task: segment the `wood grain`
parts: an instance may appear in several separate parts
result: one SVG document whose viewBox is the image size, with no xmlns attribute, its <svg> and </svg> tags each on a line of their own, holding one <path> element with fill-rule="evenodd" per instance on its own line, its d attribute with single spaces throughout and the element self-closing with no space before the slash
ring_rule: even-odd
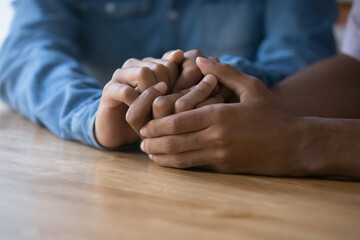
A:
<svg viewBox="0 0 360 240">
<path fill-rule="evenodd" d="M 138 153 L 103 152 L 75 142 L 61 140 L 42 127 L 37 126 L 0 103 L 0 239 L 200 239 L 360 239 L 360 182 L 312 179 L 266 178 L 268 177 L 218 174 L 209 172 L 171 169 L 159 167 L 150 162 L 145 155 Z"/>
</svg>

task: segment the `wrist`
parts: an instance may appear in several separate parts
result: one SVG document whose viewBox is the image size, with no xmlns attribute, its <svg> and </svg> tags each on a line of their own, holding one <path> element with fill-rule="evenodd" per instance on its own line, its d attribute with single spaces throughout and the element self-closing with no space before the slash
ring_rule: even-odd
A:
<svg viewBox="0 0 360 240">
<path fill-rule="evenodd" d="M 125 118 L 127 107 L 124 103 L 117 108 L 109 108 L 105 105 L 99 107 L 94 123 L 94 127 L 93 132 L 98 145 L 102 148 L 107 149 L 116 149 L 122 146 L 134 143 L 138 140 L 138 136 L 132 129 L 126 121 Z"/>
<path fill-rule="evenodd" d="M 343 173 L 350 171 L 345 161 L 341 161 L 346 153 L 344 152 L 343 144 L 347 145 L 345 142 L 347 131 L 343 131 L 344 124 L 339 124 L 337 120 L 323 118 L 311 117 L 302 117 L 300 121 L 301 140 L 297 154 L 297 159 L 302 165 L 304 170 L 304 176 L 320 176 L 343 175 Z"/>
<path fill-rule="evenodd" d="M 306 150 L 308 146 L 310 137 L 309 136 L 309 129 L 311 125 L 307 119 L 302 117 L 291 116 L 290 127 L 287 127 L 285 130 L 288 136 L 284 145 L 287 149 L 288 154 L 286 157 L 288 161 L 288 166 L 286 167 L 287 171 L 286 175 L 293 176 L 305 176 L 310 175 L 313 170 L 311 165 L 310 167 L 308 161 L 306 154 Z"/>
</svg>

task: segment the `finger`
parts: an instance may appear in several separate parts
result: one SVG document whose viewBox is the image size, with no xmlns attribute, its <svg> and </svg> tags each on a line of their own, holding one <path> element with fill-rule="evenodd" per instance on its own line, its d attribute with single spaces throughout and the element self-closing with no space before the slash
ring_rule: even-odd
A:
<svg viewBox="0 0 360 240">
<path fill-rule="evenodd" d="M 217 84 L 217 80 L 215 76 L 214 76 L 210 74 L 204 77 L 202 81 L 198 84 L 187 94 L 178 99 L 175 104 L 175 113 L 186 111 L 192 109 L 198 104 L 202 102 L 208 98 L 211 94 Z"/>
<path fill-rule="evenodd" d="M 184 89 L 186 89 L 196 84 L 200 81 L 203 76 L 197 65 L 195 61 L 197 57 L 204 57 L 203 53 L 201 51 L 197 50 L 191 50 L 184 53 L 185 58 L 182 65 L 182 70 L 178 80 L 175 85 L 173 89 L 173 92 L 178 92 Z"/>
<path fill-rule="evenodd" d="M 224 102 L 228 102 L 231 99 L 235 97 L 236 97 L 234 92 L 232 91 L 228 88 L 223 85 L 221 85 L 220 89 L 217 94 L 222 97 Z M 238 102 L 238 99 L 237 100 Z"/>
<path fill-rule="evenodd" d="M 231 90 L 235 92 L 238 97 L 251 97 L 255 96 L 257 97 L 261 97 L 268 94 L 264 85 L 256 78 L 245 74 L 239 71 L 233 67 L 227 64 L 219 63 L 214 63 L 205 58 L 198 57 L 196 61 L 197 65 L 200 69 L 203 74 L 213 74 L 217 77 L 220 82 Z"/>
<path fill-rule="evenodd" d="M 195 60 L 191 59 L 187 59 L 183 62 L 182 66 L 182 70 L 180 75 L 173 88 L 173 92 L 178 92 L 184 89 L 190 88 L 192 86 L 198 83 L 202 79 L 203 75 L 200 70 L 198 66 L 196 64 Z"/>
<path fill-rule="evenodd" d="M 218 95 L 215 96 L 210 98 L 204 101 L 203 102 L 196 105 L 195 108 L 199 108 L 209 105 L 217 104 L 222 103 L 224 103 L 224 100 L 222 96 Z"/>
<path fill-rule="evenodd" d="M 194 49 L 195 50 L 190 50 L 184 53 L 184 57 L 190 59 L 196 60 L 197 57 L 205 57 L 205 56 L 200 50 Z"/>
<path fill-rule="evenodd" d="M 162 58 L 164 60 L 171 61 L 177 64 L 178 65 L 182 63 L 184 59 L 184 53 L 183 51 L 178 49 L 178 50 L 169 51 L 164 54 Z"/>
<path fill-rule="evenodd" d="M 174 94 L 167 95 L 163 96 L 160 96 L 155 99 L 153 103 L 153 113 L 154 119 L 165 117 L 174 113 L 174 106 L 176 101 L 186 93 L 176 93 Z M 186 91 L 189 92 L 189 90 Z"/>
<path fill-rule="evenodd" d="M 219 63 L 220 62 L 219 58 L 211 56 L 206 58 L 210 59 L 209 60 L 215 63 Z"/>
<path fill-rule="evenodd" d="M 134 88 L 124 84 L 114 81 L 110 81 L 109 83 L 105 85 L 103 92 L 103 96 L 105 97 L 105 100 L 110 108 L 115 107 L 119 105 L 119 103 L 124 103 L 128 106 L 129 106 L 136 100 L 139 95 L 139 94 Z"/>
<path fill-rule="evenodd" d="M 156 82 L 155 84 L 158 82 L 164 82 L 169 86 L 171 86 L 170 78 L 169 75 L 168 70 L 163 64 L 157 63 L 154 61 L 149 61 L 139 60 L 134 58 L 130 58 L 132 59 L 129 59 L 124 63 L 123 68 L 144 67 L 146 67 L 150 69 L 153 73 L 155 77 Z M 145 84 L 144 82 L 143 85 Z"/>
<path fill-rule="evenodd" d="M 135 88 L 138 87 L 140 90 L 142 92 L 148 88 L 156 84 L 157 82 L 154 73 L 147 67 L 132 67 L 128 68 L 123 68 L 117 69 L 113 75 L 112 80 L 112 81 L 116 81 L 120 83 L 126 84 Z"/>
<path fill-rule="evenodd" d="M 152 161 L 156 162 L 159 166 L 178 168 L 182 169 L 201 166 L 206 165 L 210 165 L 215 161 L 214 158 L 214 153 L 215 152 L 210 149 L 207 149 L 203 150 L 198 150 L 175 154 L 154 155 L 150 154 L 149 157 Z"/>
<path fill-rule="evenodd" d="M 156 138 L 147 138 L 143 140 L 140 146 L 142 150 L 148 154 L 168 154 L 185 152 L 189 151 L 198 150 L 204 147 L 211 147 L 211 143 L 207 142 L 208 137 L 209 135 L 206 130 L 202 130 L 194 132 L 177 135 L 173 135 L 160 137 Z"/>
<path fill-rule="evenodd" d="M 145 137 L 156 137 L 168 135 L 172 135 L 190 132 L 201 130 L 206 128 L 210 126 L 213 122 L 212 116 L 213 110 L 210 106 L 205 107 L 180 113 L 157 119 L 152 120 L 149 122 L 140 130 L 142 135 Z"/>
<path fill-rule="evenodd" d="M 166 60 L 161 59 L 157 59 L 149 57 L 148 58 L 144 58 L 143 61 L 156 63 L 157 64 L 162 64 L 167 70 L 169 80 L 170 78 L 169 85 L 169 89 L 173 89 L 172 88 L 177 80 L 179 71 L 178 67 L 174 62 Z"/>
<path fill-rule="evenodd" d="M 138 133 L 139 133 L 140 128 L 144 126 L 146 122 L 150 120 L 152 105 L 153 102 L 157 97 L 166 93 L 167 87 L 165 83 L 161 82 L 149 88 L 142 93 L 130 106 L 126 114 L 126 120 L 134 130 Z"/>
</svg>

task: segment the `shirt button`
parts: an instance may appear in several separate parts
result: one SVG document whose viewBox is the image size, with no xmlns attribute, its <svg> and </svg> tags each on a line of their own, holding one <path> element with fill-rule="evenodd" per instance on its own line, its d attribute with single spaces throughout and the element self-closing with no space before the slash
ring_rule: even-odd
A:
<svg viewBox="0 0 360 240">
<path fill-rule="evenodd" d="M 168 10 L 167 17 L 169 21 L 175 21 L 179 19 L 179 12 L 175 10 L 170 10 L 169 12 Z"/>
<path fill-rule="evenodd" d="M 104 9 L 107 14 L 113 14 L 116 10 L 117 6 L 116 5 L 114 2 L 109 2 L 105 4 Z"/>
</svg>

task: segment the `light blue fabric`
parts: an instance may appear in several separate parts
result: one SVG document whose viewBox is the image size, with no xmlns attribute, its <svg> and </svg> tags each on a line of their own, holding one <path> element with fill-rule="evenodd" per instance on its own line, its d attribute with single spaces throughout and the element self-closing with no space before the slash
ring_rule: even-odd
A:
<svg viewBox="0 0 360 240">
<path fill-rule="evenodd" d="M 186 0 L 57 0 L 18 0 L 14 2 L 15 16 L 10 33 L 0 53 L 0 93 L 1 99 L 36 123 L 44 125 L 61 138 L 80 141 L 99 148 L 93 134 L 93 124 L 104 84 L 110 80 L 112 74 L 127 58 L 160 57 L 166 51 L 179 48 L 184 50 L 199 49 L 209 56 L 216 56 L 249 74 L 258 77 L 269 87 L 285 77 L 315 61 L 335 53 L 335 45 L 332 33 L 332 26 L 337 17 L 336 4 L 331 0 Z"/>
</svg>

